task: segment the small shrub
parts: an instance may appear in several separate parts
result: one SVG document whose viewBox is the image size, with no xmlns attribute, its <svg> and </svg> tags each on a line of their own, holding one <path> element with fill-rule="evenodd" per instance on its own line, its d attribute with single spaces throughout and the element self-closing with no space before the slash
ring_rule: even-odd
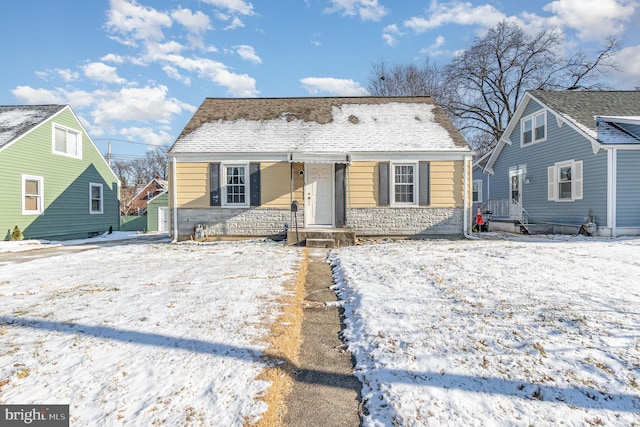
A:
<svg viewBox="0 0 640 427">
<path fill-rule="evenodd" d="M 20 241 L 24 239 L 23 233 L 22 232 L 17 225 L 16 225 L 14 229 L 11 234 L 10 239 L 12 241 Z"/>
</svg>

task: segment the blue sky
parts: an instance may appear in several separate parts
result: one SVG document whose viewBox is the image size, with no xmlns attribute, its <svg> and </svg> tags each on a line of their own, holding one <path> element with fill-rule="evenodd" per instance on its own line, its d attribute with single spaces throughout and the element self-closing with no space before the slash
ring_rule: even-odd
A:
<svg viewBox="0 0 640 427">
<path fill-rule="evenodd" d="M 571 0 L 487 1 L 401 0 L 65 0 L 3 1 L 0 12 L 0 52 L 3 62 L 0 84 L 0 105 L 70 103 L 103 154 L 110 140 L 114 160 L 142 156 L 149 147 L 172 144 L 204 97 L 365 96 L 373 62 L 383 60 L 389 63 L 422 64 L 428 56 L 435 63 L 448 63 L 456 53 L 503 19 L 516 21 L 531 32 L 554 25 L 563 31 L 567 49 L 596 49 L 607 36 L 614 35 L 625 41 L 619 56 L 621 71 L 608 75 L 609 84 L 618 89 L 635 89 L 640 83 L 640 0 Z"/>
</svg>

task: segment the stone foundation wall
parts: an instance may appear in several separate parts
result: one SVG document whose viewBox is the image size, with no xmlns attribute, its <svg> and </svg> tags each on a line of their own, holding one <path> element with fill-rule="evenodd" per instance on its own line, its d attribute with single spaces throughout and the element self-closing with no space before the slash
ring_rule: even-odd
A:
<svg viewBox="0 0 640 427">
<path fill-rule="evenodd" d="M 285 225 L 290 222 L 290 211 L 279 209 L 246 209 L 231 208 L 209 209 L 184 209 L 178 209 L 178 229 L 179 239 L 185 239 L 191 236 L 196 237 L 196 229 L 198 225 L 202 226 L 202 237 L 226 236 L 249 237 L 266 237 L 280 235 L 285 236 Z M 304 224 L 302 212 L 298 212 L 298 225 Z"/>
<path fill-rule="evenodd" d="M 353 229 L 357 236 L 402 236 L 425 235 L 463 235 L 463 210 L 459 208 L 386 208 L 355 208 L 347 209 L 347 218 L 346 227 Z"/>
</svg>

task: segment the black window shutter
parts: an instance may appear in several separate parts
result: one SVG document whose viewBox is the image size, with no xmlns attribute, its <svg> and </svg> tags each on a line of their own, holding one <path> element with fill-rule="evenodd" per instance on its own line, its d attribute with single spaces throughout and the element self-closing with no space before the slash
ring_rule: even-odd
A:
<svg viewBox="0 0 640 427">
<path fill-rule="evenodd" d="M 346 201 L 345 180 L 346 164 L 335 164 L 335 215 L 336 227 L 344 227 L 346 219 L 346 208 L 345 210 Z"/>
<path fill-rule="evenodd" d="M 250 206 L 261 206 L 260 181 L 260 163 L 255 163 L 251 162 L 249 166 L 250 176 Z"/>
<path fill-rule="evenodd" d="M 419 162 L 419 169 L 418 173 L 419 183 L 419 206 L 428 206 L 430 203 L 430 163 L 422 161 L 423 162 Z"/>
<path fill-rule="evenodd" d="M 390 202 L 389 181 L 389 162 L 381 162 L 378 164 L 379 172 L 379 206 L 389 206 Z"/>
<path fill-rule="evenodd" d="M 220 163 L 210 163 L 209 166 L 210 190 L 210 206 L 221 206 L 220 175 Z"/>
</svg>

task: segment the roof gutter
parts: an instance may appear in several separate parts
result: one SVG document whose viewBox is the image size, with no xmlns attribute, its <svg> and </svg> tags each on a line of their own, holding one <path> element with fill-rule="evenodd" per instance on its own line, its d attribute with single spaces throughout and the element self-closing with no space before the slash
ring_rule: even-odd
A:
<svg viewBox="0 0 640 427">
<path fill-rule="evenodd" d="M 178 232 L 177 209 L 177 173 L 176 160 L 177 159 L 173 158 L 171 163 L 172 167 L 171 174 L 172 174 L 171 187 L 172 187 L 171 191 L 173 207 L 172 224 L 173 222 L 173 238 L 172 243 L 176 243 L 178 238 Z"/>
</svg>

